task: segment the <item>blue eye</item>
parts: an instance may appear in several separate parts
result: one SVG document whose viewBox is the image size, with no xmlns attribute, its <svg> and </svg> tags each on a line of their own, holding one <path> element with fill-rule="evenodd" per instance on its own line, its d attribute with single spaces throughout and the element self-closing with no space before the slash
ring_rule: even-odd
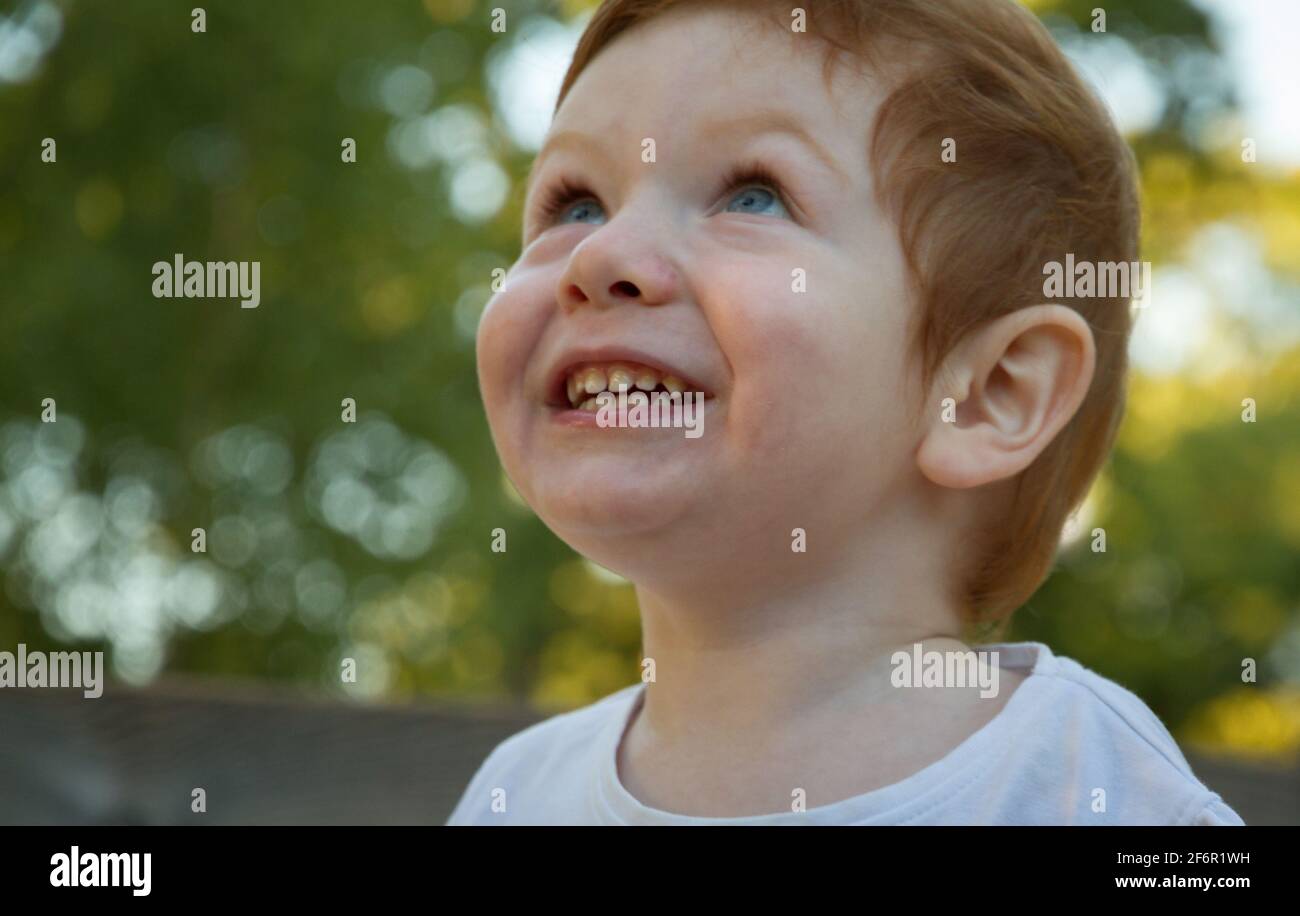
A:
<svg viewBox="0 0 1300 916">
<path fill-rule="evenodd" d="M 762 214 L 767 212 L 773 205 L 777 208 L 774 215 L 789 215 L 779 197 L 770 190 L 759 186 L 749 186 L 741 190 L 730 199 L 725 212 L 751 213 Z M 734 210 L 732 204 L 739 204 Z"/>
<path fill-rule="evenodd" d="M 575 222 L 584 222 L 584 214 L 589 215 L 593 210 L 601 214 L 600 222 L 604 221 L 603 214 L 600 205 L 590 198 L 575 202 L 572 206 L 558 213 L 556 221 L 560 223 Z M 568 219 L 571 215 L 574 219 Z"/>
<path fill-rule="evenodd" d="M 785 185 L 767 165 L 757 160 L 735 166 L 727 175 L 722 185 L 722 192 L 733 191 L 724 212 L 751 214 L 764 214 L 793 219 L 786 205 Z"/>
<path fill-rule="evenodd" d="M 554 223 L 567 223 L 571 221 L 569 217 L 576 212 L 580 221 L 583 215 L 595 207 L 600 208 L 594 196 L 589 190 L 571 182 L 566 178 L 562 178 L 556 185 L 547 190 L 540 205 L 540 218 L 543 225 L 550 225 Z"/>
<path fill-rule="evenodd" d="M 755 163 L 733 169 L 723 182 L 720 194 L 730 190 L 735 192 L 729 199 L 724 212 L 778 216 L 793 219 L 785 205 L 781 190 L 783 186 L 771 171 L 761 164 Z M 539 224 L 544 227 L 557 224 L 580 223 L 600 224 L 607 218 L 597 198 L 586 186 L 562 178 L 543 194 L 539 209 Z"/>
</svg>

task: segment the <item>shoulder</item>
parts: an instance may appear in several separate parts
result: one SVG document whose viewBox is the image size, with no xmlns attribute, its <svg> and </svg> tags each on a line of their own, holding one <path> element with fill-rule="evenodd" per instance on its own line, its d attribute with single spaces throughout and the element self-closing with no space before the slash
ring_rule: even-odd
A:
<svg viewBox="0 0 1300 916">
<path fill-rule="evenodd" d="M 599 761 L 595 758 L 603 746 L 601 739 L 626 719 L 642 685 L 637 683 L 614 692 L 584 707 L 552 716 L 522 730 L 501 741 L 481 762 L 447 824 L 473 822 L 476 812 L 489 810 L 496 791 L 520 814 L 522 805 L 541 795 L 543 786 L 549 798 L 564 796 L 566 786 L 571 782 L 575 789 L 585 784 L 584 777 Z"/>
<path fill-rule="evenodd" d="M 1111 810 L 1124 823 L 1243 823 L 1239 817 L 1197 778 L 1172 735 L 1151 708 L 1133 692 L 1068 657 L 1055 655 L 1045 645 L 1037 644 L 1041 655 L 1028 682 L 1038 693 L 1027 727 L 1031 728 L 1037 753 L 1046 754 L 1085 782 L 1090 805 L 1101 814 Z M 1117 822 L 1112 818 L 1099 818 L 1103 822 Z"/>
<path fill-rule="evenodd" d="M 521 757 L 535 758 L 541 755 L 556 754 L 575 747 L 583 747 L 614 720 L 627 713 L 641 685 L 634 684 L 610 694 L 584 707 L 554 715 L 522 730 L 505 739 L 490 753 L 483 766 L 490 764 L 502 765 Z"/>
</svg>

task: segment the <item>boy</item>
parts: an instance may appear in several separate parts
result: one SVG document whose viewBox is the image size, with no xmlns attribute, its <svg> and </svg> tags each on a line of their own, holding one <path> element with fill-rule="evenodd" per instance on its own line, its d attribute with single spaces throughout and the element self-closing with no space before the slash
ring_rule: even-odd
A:
<svg viewBox="0 0 1300 916">
<path fill-rule="evenodd" d="M 546 524 L 578 552 L 634 582 L 643 618 L 643 681 L 502 741 L 474 775 L 449 824 L 1241 824 L 1240 818 L 1194 776 L 1168 732 L 1136 695 L 1035 643 L 968 646 L 971 625 L 1006 619 L 1046 578 L 1066 516 L 1082 498 L 1108 451 L 1123 408 L 1129 302 L 1118 296 L 1051 301 L 1043 292 L 1044 266 L 1065 259 L 1132 262 L 1137 252 L 1137 199 L 1131 154 L 1042 27 L 1009 0 L 876 0 L 802 4 L 612 0 L 595 14 L 580 43 L 527 187 L 522 254 L 482 317 L 478 339 L 479 381 L 496 447 L 511 481 Z M 597 421 L 597 397 L 612 391 L 658 400 L 683 391 L 701 397 L 702 435 Z"/>
</svg>

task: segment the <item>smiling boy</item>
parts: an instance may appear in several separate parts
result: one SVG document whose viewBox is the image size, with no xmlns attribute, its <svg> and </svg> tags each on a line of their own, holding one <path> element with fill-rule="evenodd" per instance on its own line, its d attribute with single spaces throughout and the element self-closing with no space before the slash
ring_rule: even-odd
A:
<svg viewBox="0 0 1300 916">
<path fill-rule="evenodd" d="M 505 471 L 536 514 L 577 552 L 631 580 L 641 607 L 646 678 L 591 705 L 535 725 L 501 743 L 476 772 L 448 823 L 851 824 L 1240 824 L 1238 816 L 1196 779 L 1164 726 L 1135 695 L 1038 643 L 984 645 L 976 662 L 999 675 L 919 685 L 897 677 L 900 656 L 968 656 L 971 624 L 1006 619 L 1046 578 L 1063 524 L 1106 458 L 1122 410 L 1130 304 L 1120 299 L 1044 300 L 1042 265 L 1063 258 L 1133 261 L 1137 250 L 1137 198 L 1131 154 L 1042 27 L 1009 0 L 880 0 L 801 4 L 614 0 L 598 9 L 581 40 L 527 188 L 522 253 L 480 321 L 477 368 L 488 419 Z M 597 424 L 590 400 L 602 391 L 701 394 L 705 435 Z"/>
</svg>

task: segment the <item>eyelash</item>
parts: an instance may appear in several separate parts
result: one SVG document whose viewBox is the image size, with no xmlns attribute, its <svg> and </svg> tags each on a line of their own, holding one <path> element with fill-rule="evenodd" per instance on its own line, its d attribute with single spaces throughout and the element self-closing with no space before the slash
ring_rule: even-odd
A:
<svg viewBox="0 0 1300 916">
<path fill-rule="evenodd" d="M 771 169 L 761 162 L 750 162 L 733 166 L 721 184 L 716 196 L 745 187 L 757 185 L 768 185 L 789 210 L 784 186 Z M 565 208 L 581 200 L 598 197 L 584 186 L 573 182 L 566 177 L 561 177 L 546 191 L 540 205 L 539 222 L 544 227 L 550 226 Z"/>
</svg>

